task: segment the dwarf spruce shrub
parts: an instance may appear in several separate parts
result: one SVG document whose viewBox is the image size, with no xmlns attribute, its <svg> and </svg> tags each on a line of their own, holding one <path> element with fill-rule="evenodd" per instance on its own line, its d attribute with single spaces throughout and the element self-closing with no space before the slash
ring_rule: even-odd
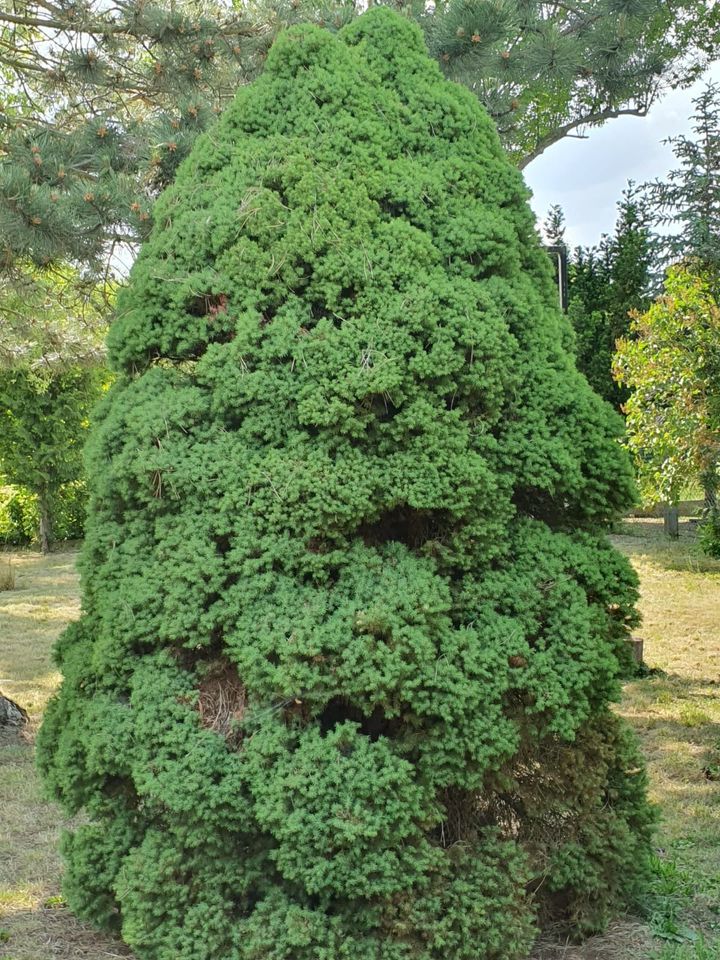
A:
<svg viewBox="0 0 720 960">
<path fill-rule="evenodd" d="M 65 839 L 65 894 L 77 914 L 120 932 L 141 960 L 506 960 L 525 957 L 539 927 L 558 923 L 579 935 L 601 928 L 609 913 L 632 902 L 647 869 L 651 817 L 635 743 L 607 706 L 615 696 L 637 589 L 633 573 L 602 532 L 634 494 L 628 462 L 616 440 L 620 423 L 573 367 L 546 255 L 540 247 L 521 177 L 504 157 L 491 122 L 468 90 L 446 81 L 426 54 L 419 30 L 389 10 L 377 7 L 334 36 L 317 28 L 291 29 L 276 41 L 261 79 L 240 91 L 213 131 L 202 137 L 155 209 L 155 229 L 139 255 L 110 335 L 110 352 L 118 378 L 103 405 L 88 450 L 92 503 L 83 560 L 83 614 L 57 644 L 64 681 L 40 731 L 39 756 L 46 782 L 71 815 L 83 810 L 82 824 Z"/>
</svg>

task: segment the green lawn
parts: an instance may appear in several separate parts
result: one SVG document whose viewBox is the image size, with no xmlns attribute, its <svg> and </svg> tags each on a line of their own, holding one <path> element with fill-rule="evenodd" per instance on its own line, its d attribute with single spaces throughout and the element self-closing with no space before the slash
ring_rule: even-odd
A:
<svg viewBox="0 0 720 960">
<path fill-rule="evenodd" d="M 684 522 L 679 543 L 663 540 L 660 520 L 638 520 L 624 523 L 613 540 L 633 561 L 640 575 L 646 662 L 657 673 L 627 685 L 620 710 L 639 732 L 649 764 L 653 798 L 664 812 L 658 843 L 655 887 L 648 901 L 646 919 L 619 918 L 604 935 L 579 946 L 546 941 L 537 946 L 535 960 L 720 960 L 720 562 L 705 560 L 696 549 L 693 525 Z M 104 960 L 131 955 L 121 944 L 95 933 L 74 919 L 59 899 L 60 862 L 55 850 L 62 821 L 57 809 L 43 800 L 32 758 L 32 739 L 46 702 L 60 679 L 49 658 L 52 644 L 65 624 L 76 617 L 80 608 L 74 551 L 57 552 L 46 558 L 28 551 L 9 553 L 16 576 L 16 589 L 0 593 L 0 690 L 26 707 L 34 720 L 23 739 L 5 735 L 0 742 L 0 960 Z"/>
</svg>

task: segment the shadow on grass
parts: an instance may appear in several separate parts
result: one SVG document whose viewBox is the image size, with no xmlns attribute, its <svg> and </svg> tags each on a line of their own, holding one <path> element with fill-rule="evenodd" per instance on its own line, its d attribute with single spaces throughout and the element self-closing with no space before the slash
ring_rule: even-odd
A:
<svg viewBox="0 0 720 960">
<path fill-rule="evenodd" d="M 664 695 L 670 696 L 674 699 L 690 699 L 696 697 L 720 698 L 720 677 L 716 676 L 703 677 L 687 676 L 674 672 L 659 670 L 649 676 L 630 681 L 626 687 L 626 692 L 631 695 L 650 696 L 662 704 Z M 705 692 L 712 689 L 716 690 L 716 693 Z"/>
<path fill-rule="evenodd" d="M 606 931 L 579 944 L 553 937 L 550 933 L 541 937 L 536 944 L 529 960 L 637 960 L 653 956 L 653 944 L 658 944 L 653 939 L 647 925 L 636 918 L 622 917 L 611 922 Z"/>
<path fill-rule="evenodd" d="M 65 906 L 43 906 L 32 909 L 23 909 L 4 914 L 0 919 L 0 928 L 4 933 L 4 943 L 0 944 L 0 960 L 48 960 L 53 957 L 62 960 L 127 960 L 133 956 L 128 947 L 120 941 L 98 933 L 74 917 Z"/>
<path fill-rule="evenodd" d="M 614 545 L 629 558 L 633 560 L 650 562 L 665 570 L 703 574 L 720 575 L 720 560 L 708 556 L 702 552 L 698 538 L 698 522 L 691 520 L 681 521 L 679 525 L 679 538 L 675 540 L 669 538 L 664 534 L 663 521 L 655 518 L 646 519 L 626 519 L 617 524 L 612 531 L 610 538 Z"/>
</svg>

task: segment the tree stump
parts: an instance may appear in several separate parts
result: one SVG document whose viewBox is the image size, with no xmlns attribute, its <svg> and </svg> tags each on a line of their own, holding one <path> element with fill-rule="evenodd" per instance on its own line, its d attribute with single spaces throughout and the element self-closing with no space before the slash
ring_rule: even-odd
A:
<svg viewBox="0 0 720 960">
<path fill-rule="evenodd" d="M 627 641 L 630 647 L 634 661 L 639 666 L 643 664 L 643 654 L 644 642 L 643 638 L 637 637 L 630 637 Z"/>
<path fill-rule="evenodd" d="M 667 536 L 672 539 L 679 539 L 679 510 L 677 505 L 666 505 L 663 512 L 664 526 L 664 531 Z"/>
</svg>

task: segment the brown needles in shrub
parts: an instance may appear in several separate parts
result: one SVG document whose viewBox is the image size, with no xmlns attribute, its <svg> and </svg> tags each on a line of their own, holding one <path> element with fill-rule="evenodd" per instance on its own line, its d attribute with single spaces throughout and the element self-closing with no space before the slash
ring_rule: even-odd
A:
<svg viewBox="0 0 720 960">
<path fill-rule="evenodd" d="M 238 726 L 246 713 L 247 703 L 246 690 L 239 678 L 235 669 L 230 663 L 224 662 L 214 666 L 199 685 L 198 709 L 202 726 L 216 732 L 225 738 L 230 746 L 238 746 L 243 736 Z"/>
</svg>

